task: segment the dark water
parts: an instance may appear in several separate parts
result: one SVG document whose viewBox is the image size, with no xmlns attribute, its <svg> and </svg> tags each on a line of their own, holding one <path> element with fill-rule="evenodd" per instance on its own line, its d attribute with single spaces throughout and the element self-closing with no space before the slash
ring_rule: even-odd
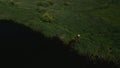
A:
<svg viewBox="0 0 120 68">
<path fill-rule="evenodd" d="M 116 68 L 116 67 L 113 63 L 109 63 L 102 60 L 97 60 L 95 64 L 94 62 L 89 60 L 89 58 L 84 56 L 80 56 L 74 51 L 69 47 L 63 44 L 64 43 L 57 38 L 56 37 L 52 38 L 47 38 L 42 34 L 40 32 L 36 32 L 29 28 L 21 24 L 17 24 L 16 22 L 9 20 L 0 20 L 0 40 L 1 55 L 3 58 L 3 63 L 3 64 L 8 65 L 6 64 L 13 63 L 9 65 L 11 66 L 9 67 L 14 67 L 16 64 L 19 67 L 29 68 L 30 67 L 35 68 L 39 68 L 43 66 L 44 67 L 66 67 L 64 66 L 71 67 L 88 68 L 92 67 L 93 68 Z M 8 57 L 6 58 L 3 57 Z"/>
</svg>

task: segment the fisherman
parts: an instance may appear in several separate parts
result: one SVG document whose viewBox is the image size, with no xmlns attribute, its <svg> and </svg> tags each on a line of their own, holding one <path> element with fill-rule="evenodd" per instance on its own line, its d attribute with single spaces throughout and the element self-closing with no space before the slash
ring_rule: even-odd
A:
<svg viewBox="0 0 120 68">
<path fill-rule="evenodd" d="M 75 44 L 79 42 L 80 34 L 78 34 L 74 39 L 69 42 L 69 44 L 72 48 L 74 45 L 77 45 Z"/>
</svg>

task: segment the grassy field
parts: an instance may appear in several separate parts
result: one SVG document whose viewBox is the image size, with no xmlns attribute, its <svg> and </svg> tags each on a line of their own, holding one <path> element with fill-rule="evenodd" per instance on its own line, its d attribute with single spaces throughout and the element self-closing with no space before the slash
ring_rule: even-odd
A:
<svg viewBox="0 0 120 68">
<path fill-rule="evenodd" d="M 4 19 L 8 20 L 10 19 L 22 24 L 28 26 L 33 29 L 33 30 L 42 32 L 45 36 L 49 37 L 53 37 L 57 36 L 58 37 L 66 43 L 68 43 L 73 40 L 78 40 L 75 45 L 74 48 L 76 50 L 81 54 L 84 55 L 88 55 L 92 58 L 95 59 L 96 55 L 99 58 L 105 59 L 105 60 L 117 62 L 119 63 L 120 59 L 120 7 L 119 9 L 120 4 L 120 0 L 0 0 L 0 19 Z M 80 35 L 80 37 L 76 39 L 76 38 L 79 33 Z"/>
</svg>

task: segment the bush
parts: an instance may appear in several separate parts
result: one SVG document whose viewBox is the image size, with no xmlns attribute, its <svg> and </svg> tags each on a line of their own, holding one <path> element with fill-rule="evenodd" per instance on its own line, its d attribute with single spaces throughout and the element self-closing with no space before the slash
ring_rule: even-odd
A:
<svg viewBox="0 0 120 68">
<path fill-rule="evenodd" d="M 42 16 L 42 20 L 46 22 L 52 22 L 54 18 L 53 18 L 52 14 L 51 16 L 48 12 L 45 12 Z"/>
</svg>

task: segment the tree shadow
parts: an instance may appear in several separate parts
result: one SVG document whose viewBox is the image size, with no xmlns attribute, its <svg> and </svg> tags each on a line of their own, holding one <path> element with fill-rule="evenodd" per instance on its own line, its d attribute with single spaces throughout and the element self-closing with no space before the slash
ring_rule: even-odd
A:
<svg viewBox="0 0 120 68">
<path fill-rule="evenodd" d="M 112 68 L 116 68 L 116 66 L 112 63 L 107 62 L 102 60 L 97 60 L 97 62 L 95 63 L 91 62 L 89 57 L 85 56 L 81 56 L 76 53 L 78 52 L 76 52 L 69 47 L 69 45 L 62 44 L 64 43 L 56 37 L 50 38 L 45 37 L 42 33 L 34 31 L 28 27 L 25 26 L 21 24 L 19 24 L 11 20 L 0 20 L 0 48 L 11 48 L 11 49 L 15 48 L 17 49 L 21 51 L 19 52 L 17 51 L 12 51 L 14 55 L 15 54 L 16 56 L 16 52 L 18 52 L 19 56 L 22 55 L 24 55 L 24 59 L 25 60 L 21 59 L 15 62 L 18 62 L 22 60 L 25 66 L 25 67 L 29 67 L 38 68 L 43 66 L 45 67 L 49 66 L 50 67 L 54 66 L 55 67 L 65 67 L 63 66 L 71 67 L 71 66 L 83 68 L 87 68 L 91 67 L 96 68 L 106 68 L 104 67 Z M 22 50 L 24 51 L 24 54 L 20 54 L 23 53 Z M 17 48 L 22 48 L 20 49 Z"/>
</svg>

